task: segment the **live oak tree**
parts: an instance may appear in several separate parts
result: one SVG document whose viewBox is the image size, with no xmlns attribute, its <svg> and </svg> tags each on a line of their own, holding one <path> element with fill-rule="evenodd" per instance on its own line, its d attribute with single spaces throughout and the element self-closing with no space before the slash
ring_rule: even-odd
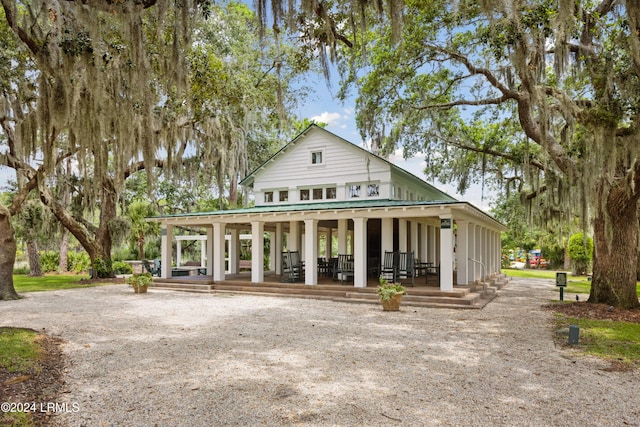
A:
<svg viewBox="0 0 640 427">
<path fill-rule="evenodd" d="M 259 0 L 264 20 L 269 3 L 275 22 L 290 26 L 297 21 L 301 29 L 313 29 L 320 45 L 343 57 L 350 66 L 350 79 L 359 86 L 358 123 L 364 137 L 371 138 L 375 146 L 389 149 L 403 144 L 409 153 L 418 148 L 435 152 L 431 160 L 442 168 L 441 173 L 455 175 L 467 165 L 482 162 L 481 172 L 484 176 L 487 164 L 502 165 L 495 174 L 523 190 L 522 199 L 543 204 L 541 212 L 553 216 L 554 212 L 593 218 L 594 244 L 593 279 L 589 301 L 625 307 L 639 307 L 635 281 L 638 239 L 638 201 L 640 197 L 639 121 L 640 101 L 640 3 L 633 1 L 523 0 L 497 1 L 345 0 L 334 2 L 304 0 L 296 12 L 289 2 Z M 462 180 L 474 178 L 473 174 L 462 173 Z"/>
<path fill-rule="evenodd" d="M 529 199 L 545 194 L 545 211 L 551 213 L 562 205 L 571 206 L 585 217 L 592 211 L 595 249 L 590 301 L 631 308 L 639 306 L 636 290 L 636 272 L 640 170 L 638 126 L 640 106 L 640 3 L 610 1 L 590 2 L 541 0 L 537 1 L 429 2 L 407 1 L 401 37 L 396 39 L 383 23 L 379 28 L 384 32 L 369 47 L 365 64 L 372 69 L 362 80 L 359 102 L 359 123 L 367 136 L 383 135 L 386 144 L 422 142 L 422 148 L 445 152 L 453 147 L 457 149 L 453 162 L 472 151 L 511 161 L 505 171 L 525 178 L 528 192 L 522 198 Z M 516 131 L 509 123 L 492 136 L 487 132 L 492 123 L 507 122 L 519 125 Z M 504 144 L 505 136 L 511 137 L 511 143 Z"/>
<path fill-rule="evenodd" d="M 108 276 L 112 274 L 109 267 L 111 246 L 110 221 L 115 218 L 117 193 L 131 167 L 131 160 L 141 157 L 146 168 L 153 165 L 155 151 L 163 149 L 171 154 L 175 140 L 182 136 L 173 121 L 168 120 L 159 127 L 157 109 L 181 94 L 186 86 L 184 55 L 181 49 L 190 42 L 191 26 L 197 7 L 190 1 L 181 2 L 180 8 L 167 1 L 127 2 L 98 1 L 94 2 L 47 1 L 34 3 L 2 0 L 5 26 L 9 27 L 32 63 L 31 85 L 9 87 L 7 98 L 16 100 L 5 109 L 4 131 L 11 149 L 6 153 L 3 163 L 15 168 L 24 180 L 37 187 L 41 200 L 86 249 L 93 263 L 107 266 L 100 273 Z M 75 218 L 52 194 L 48 184 L 56 166 L 66 157 L 73 157 L 79 171 L 86 179 L 86 206 L 99 206 L 98 226 Z M 28 162 L 38 154 L 43 159 L 41 165 L 33 166 Z M 19 87 L 23 98 L 18 100 L 15 91 Z"/>
<path fill-rule="evenodd" d="M 126 178 L 144 169 L 151 189 L 154 180 L 154 168 L 161 168 L 168 177 L 175 173 L 206 170 L 223 182 L 227 176 L 233 181 L 247 163 L 244 158 L 261 150 L 247 148 L 253 139 L 260 148 L 260 136 L 244 125 L 258 123 L 265 115 L 274 123 L 274 103 L 281 110 L 284 99 L 271 94 L 287 92 L 278 78 L 278 90 L 274 90 L 271 68 L 248 58 L 234 62 L 237 51 L 207 52 L 208 59 L 200 64 L 193 42 L 194 29 L 202 16 L 212 16 L 224 24 L 226 16 L 208 1 L 175 3 L 161 0 L 113 2 L 109 0 L 85 2 L 51 0 L 36 3 L 2 0 L 2 19 L 0 23 L 3 33 L 17 48 L 25 65 L 14 75 L 13 84 L 3 87 L 3 110 L 0 117 L 4 132 L 6 149 L 0 158 L 2 164 L 16 169 L 25 193 L 36 188 L 42 201 L 88 252 L 98 275 L 111 276 L 110 259 L 113 225 L 117 215 L 117 200 Z M 233 105 L 218 100 L 230 94 L 210 90 L 211 85 L 226 76 L 209 71 L 210 60 L 215 53 L 221 56 L 212 63 L 226 65 L 237 63 L 239 67 L 222 67 L 230 82 L 252 67 L 253 77 L 237 84 L 237 88 L 258 88 L 262 92 L 247 96 L 247 91 L 236 91 Z M 81 180 L 72 210 L 51 191 L 55 169 L 63 164 L 71 158 L 75 175 Z M 232 40 L 234 36 L 224 32 L 235 22 L 231 19 L 213 35 Z M 244 5 L 237 9 L 246 16 L 246 22 L 252 18 Z M 259 50 L 254 30 L 254 44 L 244 45 L 249 49 Z M 204 39 L 194 45 L 202 48 L 209 41 Z M 12 64 L 17 55 L 12 55 L 7 63 Z"/>
</svg>

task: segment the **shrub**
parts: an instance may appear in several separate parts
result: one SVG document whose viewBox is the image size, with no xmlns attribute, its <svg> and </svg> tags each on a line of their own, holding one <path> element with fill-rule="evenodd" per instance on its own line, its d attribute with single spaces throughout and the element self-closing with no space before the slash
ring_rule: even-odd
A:
<svg viewBox="0 0 640 427">
<path fill-rule="evenodd" d="M 592 259 L 593 249 L 593 242 L 592 238 L 588 237 L 585 239 L 584 234 L 581 232 L 573 235 L 569 238 L 568 255 L 571 260 L 572 272 L 575 275 L 583 275 L 587 273 Z"/>
<path fill-rule="evenodd" d="M 132 274 L 133 272 L 131 265 L 122 261 L 117 261 L 113 262 L 113 269 L 115 274 Z"/>
<path fill-rule="evenodd" d="M 68 254 L 67 267 L 68 271 L 78 273 L 87 272 L 91 265 L 90 258 L 88 254 L 84 251 L 80 252 L 69 251 Z"/>
<path fill-rule="evenodd" d="M 26 275 L 30 274 L 30 268 L 28 267 L 17 267 L 19 268 L 14 268 L 13 273 L 15 275 Z"/>
<path fill-rule="evenodd" d="M 59 263 L 59 252 L 53 251 L 44 251 L 40 253 L 40 262 L 41 272 L 44 273 L 58 271 Z"/>
</svg>

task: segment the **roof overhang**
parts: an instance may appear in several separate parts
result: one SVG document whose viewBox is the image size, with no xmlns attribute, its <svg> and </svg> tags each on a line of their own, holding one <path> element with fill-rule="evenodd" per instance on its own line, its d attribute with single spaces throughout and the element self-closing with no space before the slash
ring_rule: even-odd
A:
<svg viewBox="0 0 640 427">
<path fill-rule="evenodd" d="M 215 223 L 236 224 L 247 224 L 253 222 L 274 222 L 301 221 L 314 219 L 320 221 L 344 219 L 359 217 L 371 219 L 376 218 L 398 218 L 425 221 L 430 218 L 450 217 L 457 221 L 469 221 L 497 231 L 505 231 L 507 228 L 491 216 L 467 202 L 431 201 L 419 201 L 415 202 L 383 200 L 379 201 L 343 202 L 333 202 L 264 206 L 240 209 L 163 216 L 148 218 L 148 221 L 158 222 L 165 225 L 173 225 L 210 226 Z"/>
</svg>

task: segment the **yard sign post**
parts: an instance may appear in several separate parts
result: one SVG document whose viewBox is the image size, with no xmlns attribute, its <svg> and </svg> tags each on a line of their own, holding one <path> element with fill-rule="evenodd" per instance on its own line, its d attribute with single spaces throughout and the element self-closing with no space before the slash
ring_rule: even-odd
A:
<svg viewBox="0 0 640 427">
<path fill-rule="evenodd" d="M 564 287 L 568 286 L 567 285 L 567 273 L 565 272 L 557 272 L 556 275 L 556 286 L 559 287 L 560 293 L 560 301 L 563 301 L 563 293 Z"/>
</svg>

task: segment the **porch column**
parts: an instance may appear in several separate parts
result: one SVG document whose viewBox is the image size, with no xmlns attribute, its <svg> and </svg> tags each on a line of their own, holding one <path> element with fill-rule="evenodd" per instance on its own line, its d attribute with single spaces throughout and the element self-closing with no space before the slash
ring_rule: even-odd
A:
<svg viewBox="0 0 640 427">
<path fill-rule="evenodd" d="M 252 283 L 259 283 L 264 281 L 264 222 L 260 221 L 251 222 L 252 241 L 251 258 L 251 279 Z"/>
<path fill-rule="evenodd" d="M 367 283 L 367 218 L 353 218 L 354 226 L 354 235 L 353 239 L 354 243 L 354 250 L 353 254 L 354 258 L 354 287 L 366 287 Z"/>
<path fill-rule="evenodd" d="M 422 222 L 420 229 L 420 245 L 421 249 L 420 258 L 421 262 L 428 262 L 428 225 Z"/>
<path fill-rule="evenodd" d="M 393 218 L 381 218 L 381 251 L 380 258 L 382 264 L 385 252 L 393 252 Z"/>
<path fill-rule="evenodd" d="M 174 227 L 171 225 L 162 225 L 161 234 L 161 278 L 171 278 L 172 264 L 172 252 L 173 230 Z"/>
<path fill-rule="evenodd" d="M 206 265 L 206 256 L 207 244 L 205 240 L 201 240 L 201 255 L 200 266 L 203 267 Z"/>
<path fill-rule="evenodd" d="M 482 262 L 482 227 L 479 225 L 476 226 L 475 255 L 475 259 L 480 262 Z M 482 280 L 482 268 L 480 264 L 476 263 L 475 272 L 475 280 L 477 281 Z"/>
<path fill-rule="evenodd" d="M 347 254 L 347 243 L 348 223 L 348 219 L 338 219 L 338 254 Z"/>
<path fill-rule="evenodd" d="M 291 251 L 295 251 L 299 250 L 300 229 L 298 221 L 290 221 L 289 232 L 287 243 L 287 250 Z"/>
<path fill-rule="evenodd" d="M 444 291 L 449 291 L 453 290 L 453 222 L 451 215 L 445 215 L 440 217 L 441 224 L 440 231 L 440 255 L 441 259 L 440 268 L 441 275 L 440 282 L 440 289 Z"/>
<path fill-rule="evenodd" d="M 475 250 L 476 228 L 476 224 L 469 223 L 467 229 L 468 227 L 468 258 L 476 260 Z M 466 279 L 468 284 L 475 282 L 475 273 L 476 263 L 469 261 L 467 278 Z"/>
<path fill-rule="evenodd" d="M 325 240 L 326 245 L 325 250 L 325 254 L 327 261 L 332 257 L 332 238 L 333 230 L 332 228 L 328 228 L 326 235 L 326 242 Z"/>
<path fill-rule="evenodd" d="M 240 232 L 237 228 L 233 228 L 229 230 L 230 234 L 228 253 L 229 261 L 228 270 L 230 274 L 238 274 L 238 268 L 240 241 L 239 237 Z"/>
<path fill-rule="evenodd" d="M 318 220 L 314 219 L 304 219 L 305 229 L 305 285 L 317 285 L 318 281 L 317 270 L 318 240 Z"/>
<path fill-rule="evenodd" d="M 398 234 L 399 248 L 398 248 L 400 252 L 406 252 L 407 250 L 407 220 L 403 219 L 398 219 Z"/>
<path fill-rule="evenodd" d="M 181 240 L 176 240 L 176 267 L 180 267 L 181 265 L 181 254 L 182 250 L 181 246 Z"/>
<path fill-rule="evenodd" d="M 415 221 L 410 221 L 412 222 L 409 222 L 410 227 L 411 245 L 411 251 L 413 251 L 414 255 L 414 259 L 418 259 L 419 257 L 419 239 L 418 228 L 419 224 Z"/>
<path fill-rule="evenodd" d="M 226 223 L 213 223 L 213 238 L 214 248 L 213 253 L 213 281 L 225 281 L 225 245 L 226 241 L 225 239 Z"/>
<path fill-rule="evenodd" d="M 276 271 L 277 260 L 276 257 L 276 246 L 275 241 L 276 237 L 276 233 L 275 231 L 267 233 L 269 234 L 269 241 L 270 245 L 269 246 L 270 250 L 269 265 L 269 271 L 274 272 Z"/>
<path fill-rule="evenodd" d="M 430 262 L 437 266 L 438 265 L 437 250 L 437 241 L 436 232 L 437 230 L 435 226 L 430 225 L 428 228 L 429 249 L 428 250 L 428 262 Z"/>
<path fill-rule="evenodd" d="M 283 243 L 282 245 L 283 238 L 282 223 L 276 223 L 275 240 L 271 242 L 271 245 L 275 247 L 275 261 L 276 259 L 275 267 L 275 271 L 277 275 L 282 275 L 282 255 Z"/>
<path fill-rule="evenodd" d="M 469 230 L 469 225 L 467 221 L 457 221 L 457 244 L 456 248 L 457 268 L 457 285 L 468 285 L 468 266 L 472 262 L 468 260 L 469 256 L 468 252 Z"/>
<path fill-rule="evenodd" d="M 207 270 L 206 271 L 207 275 L 213 276 L 213 268 L 214 246 L 214 239 L 213 226 L 207 228 L 207 233 L 206 256 L 206 266 Z"/>
</svg>

